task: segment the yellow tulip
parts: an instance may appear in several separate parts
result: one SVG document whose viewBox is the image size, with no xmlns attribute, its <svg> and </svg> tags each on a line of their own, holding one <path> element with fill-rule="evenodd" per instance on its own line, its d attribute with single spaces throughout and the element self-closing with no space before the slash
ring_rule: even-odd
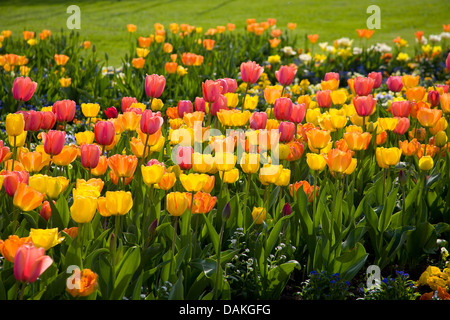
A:
<svg viewBox="0 0 450 320">
<path fill-rule="evenodd" d="M 39 248 L 42 247 L 46 250 L 48 250 L 53 247 L 57 245 L 63 241 L 65 237 L 59 237 L 58 230 L 58 228 L 46 229 L 37 229 L 31 228 L 30 231 L 29 235 L 35 247 Z"/>
<path fill-rule="evenodd" d="M 324 169 L 327 163 L 326 160 L 322 154 L 311 153 L 307 153 L 306 156 L 306 161 L 310 169 L 316 171 L 320 171 Z"/>
<path fill-rule="evenodd" d="M 422 156 L 419 160 L 419 169 L 423 171 L 428 171 L 432 169 L 434 165 L 434 162 L 432 157 L 430 156 Z"/>
<path fill-rule="evenodd" d="M 150 166 L 141 165 L 141 170 L 143 179 L 145 184 L 150 187 L 151 186 L 160 182 L 164 174 L 166 169 L 163 165 L 155 164 Z"/>
<path fill-rule="evenodd" d="M 379 166 L 379 167 L 383 168 L 387 168 L 398 163 L 402 154 L 402 153 L 401 149 L 395 147 L 389 148 L 379 147 L 377 148 L 376 149 L 376 159 Z"/>
<path fill-rule="evenodd" d="M 239 170 L 236 168 L 233 169 L 228 171 L 220 171 L 219 176 L 220 174 L 220 177 L 224 183 L 229 183 L 227 184 L 235 183 L 239 178 Z"/>
<path fill-rule="evenodd" d="M 262 184 L 266 185 L 271 184 L 275 184 L 279 178 L 281 174 L 283 169 L 283 165 L 264 164 L 262 168 L 260 169 L 259 178 Z"/>
<path fill-rule="evenodd" d="M 11 113 L 6 116 L 5 124 L 7 136 L 18 136 L 23 133 L 25 124 L 23 114 L 21 113 Z"/>
<path fill-rule="evenodd" d="M 237 93 L 233 93 L 229 92 L 224 94 L 227 100 L 227 107 L 230 108 L 234 108 L 238 105 L 239 101 L 239 97 Z"/>
<path fill-rule="evenodd" d="M 212 155 L 208 154 L 203 154 L 196 152 L 194 152 L 193 159 L 193 163 L 192 170 L 197 173 L 209 173 L 212 169 L 214 165 L 214 158 Z"/>
<path fill-rule="evenodd" d="M 289 169 L 282 169 L 281 173 L 279 177 L 275 183 L 275 185 L 280 186 L 285 186 L 289 185 L 290 182 L 291 172 Z"/>
<path fill-rule="evenodd" d="M 396 118 L 378 118 L 377 122 L 379 127 L 380 127 L 381 131 L 393 131 L 397 125 L 398 123 L 398 119 Z M 377 133 L 379 133 L 378 131 L 378 127 L 377 129 Z"/>
<path fill-rule="evenodd" d="M 186 194 L 185 193 L 177 192 L 172 192 L 166 195 L 166 206 L 167 210 L 172 216 L 176 216 L 176 217 L 180 216 L 187 210 L 188 206 L 188 199 Z"/>
<path fill-rule="evenodd" d="M 259 99 L 260 98 L 256 95 L 257 96 L 246 96 L 244 104 L 244 109 L 253 110 L 257 107 Z"/>
<path fill-rule="evenodd" d="M 97 116 L 100 110 L 100 105 L 95 103 L 82 103 L 81 105 L 81 109 L 84 116 L 88 118 L 92 118 Z"/>
<path fill-rule="evenodd" d="M 247 174 L 251 174 L 255 173 L 259 170 L 260 166 L 260 155 L 255 153 L 243 153 L 240 163 L 243 172 Z"/>
<path fill-rule="evenodd" d="M 107 191 L 105 195 L 106 203 L 106 208 L 111 215 L 124 215 L 128 213 L 131 209 L 133 205 L 133 201 L 131 192 L 127 192 L 122 190 L 123 191 Z"/>
<path fill-rule="evenodd" d="M 63 177 L 55 177 L 39 174 L 37 174 L 29 177 L 29 186 L 30 186 L 37 191 L 46 195 L 50 199 L 57 199 L 62 191 L 63 191 L 63 187 L 67 187 L 68 183 L 67 178 Z"/>
<path fill-rule="evenodd" d="M 85 131 L 81 132 L 75 133 L 75 137 L 77 144 L 81 146 L 83 144 L 93 144 L 95 137 L 95 133 L 91 131 Z"/>
<path fill-rule="evenodd" d="M 96 197 L 79 195 L 73 198 L 74 200 L 72 205 L 70 208 L 70 213 L 73 220 L 78 223 L 87 223 L 91 222 L 96 212 L 97 208 L 97 201 L 98 201 Z"/>
<path fill-rule="evenodd" d="M 16 147 L 19 148 L 24 146 L 26 141 L 27 135 L 27 131 L 23 131 L 22 133 L 17 136 L 8 136 L 9 145 L 14 146 L 14 138 L 16 139 L 15 144 Z"/>
<path fill-rule="evenodd" d="M 193 173 L 187 174 L 182 173 L 180 176 L 180 181 L 187 192 L 196 192 L 200 191 L 208 180 L 208 175 L 204 174 Z"/>
<path fill-rule="evenodd" d="M 252 217 L 253 219 L 255 224 L 262 224 L 264 221 L 266 217 L 266 212 L 264 208 L 260 207 L 254 207 L 252 211 Z"/>
</svg>

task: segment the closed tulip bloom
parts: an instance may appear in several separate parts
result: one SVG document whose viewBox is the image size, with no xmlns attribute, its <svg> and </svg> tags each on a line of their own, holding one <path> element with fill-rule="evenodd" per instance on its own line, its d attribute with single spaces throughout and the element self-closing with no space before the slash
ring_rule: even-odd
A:
<svg viewBox="0 0 450 320">
<path fill-rule="evenodd" d="M 211 103 L 209 107 L 209 111 L 212 116 L 216 116 L 219 111 L 222 110 L 228 110 L 227 103 L 227 99 L 225 95 L 221 95 L 221 93 L 218 98 L 215 102 Z"/>
<path fill-rule="evenodd" d="M 35 282 L 42 273 L 43 273 L 52 265 L 53 261 L 50 256 L 45 255 L 45 248 L 37 248 L 33 245 L 29 243 L 26 243 L 19 248 L 14 258 L 14 275 L 17 281 L 24 283 L 31 283 Z"/>
<path fill-rule="evenodd" d="M 195 110 L 194 109 L 192 102 L 189 100 L 180 100 L 177 105 L 179 117 L 182 118 L 183 118 L 184 114 L 187 113 L 191 113 Z"/>
<path fill-rule="evenodd" d="M 165 173 L 166 169 L 164 165 L 162 164 L 156 164 L 156 163 L 152 165 L 146 165 L 148 166 L 141 165 L 141 170 L 144 183 L 149 187 L 159 183 Z"/>
<path fill-rule="evenodd" d="M 44 194 L 38 192 L 33 188 L 29 186 L 24 182 L 20 182 L 14 195 L 13 200 L 13 204 L 21 210 L 26 212 L 34 210 L 42 204 L 44 198 Z"/>
<path fill-rule="evenodd" d="M 57 199 L 62 191 L 64 186 L 61 179 L 58 177 L 54 177 L 40 174 L 36 174 L 29 178 L 28 185 L 38 192 L 45 194 L 48 199 Z"/>
<path fill-rule="evenodd" d="M 236 79 L 228 78 L 224 78 L 225 81 L 227 85 L 227 93 L 235 93 L 238 87 Z"/>
<path fill-rule="evenodd" d="M 394 133 L 402 135 L 406 133 L 410 126 L 410 122 L 409 118 L 397 118 L 398 122 L 396 126 L 393 131 Z"/>
<path fill-rule="evenodd" d="M 25 237 L 20 237 L 16 235 L 9 235 L 7 239 L 5 240 L 0 240 L 0 252 L 3 257 L 7 260 L 12 263 L 14 262 L 14 258 L 19 248 L 26 243 L 28 243 L 32 240 L 29 236 Z"/>
<path fill-rule="evenodd" d="M 353 102 L 353 104 L 357 113 L 360 117 L 366 117 L 371 115 L 378 101 L 371 96 L 369 95 L 367 96 L 358 96 L 354 97 Z"/>
<path fill-rule="evenodd" d="M 266 128 L 267 118 L 267 114 L 264 112 L 254 112 L 250 117 L 250 128 L 254 129 L 255 130 L 264 129 Z"/>
<path fill-rule="evenodd" d="M 445 93 L 441 95 L 440 94 L 439 100 L 440 98 L 440 106 L 442 110 L 445 114 L 449 114 L 450 112 L 450 93 Z"/>
<path fill-rule="evenodd" d="M 423 171 L 428 171 L 432 169 L 434 165 L 434 162 L 432 157 L 428 155 L 424 155 L 426 156 L 422 156 L 419 160 L 419 169 Z"/>
<path fill-rule="evenodd" d="M 344 134 L 344 138 L 350 150 L 355 151 L 366 150 L 369 144 L 372 137 L 371 133 L 365 132 L 352 131 L 350 132 L 345 132 Z"/>
<path fill-rule="evenodd" d="M 202 83 L 202 87 L 203 97 L 204 100 L 209 103 L 213 103 L 217 101 L 218 100 L 222 90 L 220 89 L 222 88 L 221 83 L 213 80 L 206 80 L 206 81 Z"/>
<path fill-rule="evenodd" d="M 180 181 L 182 184 L 184 189 L 188 192 L 196 192 L 201 191 L 208 179 L 208 175 L 204 174 L 190 173 L 192 174 L 181 174 L 180 177 Z"/>
<path fill-rule="evenodd" d="M 138 103 L 137 99 L 134 97 L 122 97 L 121 102 L 121 107 L 122 113 L 126 112 L 129 107 L 134 103 Z"/>
<path fill-rule="evenodd" d="M 39 213 L 42 218 L 46 221 L 48 222 L 51 216 L 51 207 L 49 201 L 44 201 L 42 204 L 41 209 Z"/>
<path fill-rule="evenodd" d="M 177 217 L 182 215 L 188 208 L 188 197 L 185 193 L 177 192 L 172 192 L 166 195 L 166 208 L 170 215 Z"/>
<path fill-rule="evenodd" d="M 308 145 L 313 148 L 311 149 L 319 150 L 323 149 L 327 147 L 331 140 L 331 136 L 329 131 L 325 130 L 321 130 L 316 128 L 313 129 L 306 132 L 308 143 Z"/>
<path fill-rule="evenodd" d="M 105 195 L 106 203 L 106 208 L 112 216 L 120 215 L 124 215 L 128 213 L 131 209 L 133 205 L 133 201 L 131 192 L 121 191 L 107 191 Z"/>
<path fill-rule="evenodd" d="M 206 102 L 203 97 L 196 97 L 194 101 L 194 106 L 196 111 L 198 111 L 206 113 Z"/>
<path fill-rule="evenodd" d="M 359 76 L 354 79 L 354 87 L 355 93 L 359 96 L 366 96 L 370 94 L 374 86 L 374 79 L 370 77 L 363 77 Z"/>
<path fill-rule="evenodd" d="M 320 86 L 321 90 L 325 90 L 336 91 L 339 87 L 339 80 L 333 79 L 331 79 L 327 81 L 321 81 Z"/>
<path fill-rule="evenodd" d="M 243 172 L 247 174 L 252 174 L 258 172 L 258 171 L 260 167 L 260 155 L 257 153 L 243 153 L 242 157 L 239 163 Z"/>
<path fill-rule="evenodd" d="M 274 114 L 277 120 L 290 120 L 293 108 L 293 104 L 291 99 L 282 97 L 275 100 L 274 107 Z"/>
<path fill-rule="evenodd" d="M 295 124 L 291 122 L 285 121 L 284 121 L 280 123 L 279 128 L 280 138 L 279 138 L 281 142 L 287 142 L 291 141 L 294 137 L 295 131 Z"/>
<path fill-rule="evenodd" d="M 430 103 L 431 107 L 435 107 L 439 104 L 440 100 L 440 95 L 438 91 L 436 90 L 432 90 L 428 92 L 427 97 L 427 101 Z"/>
<path fill-rule="evenodd" d="M 118 113 L 117 109 L 113 106 L 108 108 L 104 111 L 104 112 L 106 116 L 108 119 L 112 119 L 117 118 L 118 114 Z"/>
<path fill-rule="evenodd" d="M 308 165 L 309 168 L 314 171 L 320 171 L 324 169 L 327 163 L 325 157 L 321 154 L 311 153 L 307 153 L 306 156 L 306 161 Z"/>
<path fill-rule="evenodd" d="M 280 175 L 278 179 L 275 183 L 275 185 L 284 187 L 289 185 L 291 176 L 291 170 L 283 168 Z"/>
<path fill-rule="evenodd" d="M 411 105 L 409 101 L 407 100 L 404 100 L 400 101 L 393 101 L 390 108 L 392 113 L 394 117 L 408 117 L 411 111 Z"/>
<path fill-rule="evenodd" d="M 224 183 L 226 183 L 231 184 L 236 182 L 239 178 L 239 171 L 237 168 L 233 168 L 233 169 L 226 171 L 220 171 L 219 174 L 220 177 Z"/>
<path fill-rule="evenodd" d="M 401 77 L 403 85 L 407 88 L 410 88 L 415 87 L 418 85 L 420 78 L 417 74 L 417 76 L 409 75 L 404 75 Z"/>
<path fill-rule="evenodd" d="M 97 167 L 97 166 L 99 162 L 100 154 L 101 152 L 98 146 L 94 144 L 84 144 L 80 147 L 81 155 L 81 163 L 84 168 L 92 169 L 93 168 Z"/>
<path fill-rule="evenodd" d="M 417 118 L 420 123 L 423 127 L 429 128 L 434 127 L 442 116 L 442 110 L 436 109 L 432 109 L 423 107 L 422 106 L 417 113 Z"/>
<path fill-rule="evenodd" d="M 192 196 L 191 194 L 187 194 L 188 203 L 188 207 L 191 210 L 192 214 L 204 214 L 210 212 L 216 203 L 217 202 L 217 198 L 212 196 L 208 193 L 204 192 L 197 192 Z"/>
<path fill-rule="evenodd" d="M 84 116 L 88 118 L 92 118 L 97 116 L 100 110 L 100 105 L 95 103 L 82 103 L 81 105 L 81 109 Z"/>
<path fill-rule="evenodd" d="M 394 147 L 390 148 L 378 147 L 376 149 L 376 159 L 379 167 L 382 168 L 387 168 L 391 166 L 396 165 L 400 160 L 401 154 L 402 156 L 402 151 L 398 148 Z"/>
<path fill-rule="evenodd" d="M 140 120 L 140 130 L 144 133 L 150 135 L 151 135 L 157 132 L 161 127 L 164 121 L 159 112 L 155 113 L 150 110 L 145 110 L 142 114 Z"/>
<path fill-rule="evenodd" d="M 6 193 L 11 197 L 13 197 L 20 183 L 24 182 L 22 183 L 28 184 L 29 178 L 29 173 L 26 171 L 3 171 L 0 173 L 3 177 L 4 176 L 2 185 Z"/>
<path fill-rule="evenodd" d="M 90 144 L 92 144 L 94 141 L 95 137 L 95 133 L 91 131 L 81 131 L 83 132 L 78 132 L 74 134 L 77 144 L 77 145 Z"/>
<path fill-rule="evenodd" d="M 255 95 L 256 96 L 246 96 L 246 98 L 244 104 L 244 109 L 250 110 L 254 110 L 257 106 L 259 102 L 259 96 Z"/>
<path fill-rule="evenodd" d="M 316 100 L 320 108 L 327 108 L 331 107 L 332 103 L 331 94 L 331 90 L 322 90 L 316 92 Z"/>
<path fill-rule="evenodd" d="M 293 104 L 292 115 L 291 113 L 290 121 L 295 123 L 298 124 L 302 122 L 305 117 L 306 113 L 306 107 L 304 103 L 300 103 L 302 104 Z"/>
<path fill-rule="evenodd" d="M 398 123 L 398 118 L 392 118 L 386 117 L 388 118 L 383 118 L 379 117 L 377 121 L 378 125 L 382 131 L 393 131 L 396 127 Z"/>
<path fill-rule="evenodd" d="M 339 90 L 335 90 L 330 93 L 333 105 L 343 105 L 347 100 L 347 94 L 345 90 L 341 89 Z"/>
<path fill-rule="evenodd" d="M 25 124 L 24 117 L 22 113 L 15 113 L 13 114 L 11 113 L 6 116 L 5 124 L 6 132 L 8 136 L 17 136 L 21 135 L 24 131 Z"/>
<path fill-rule="evenodd" d="M 100 121 L 95 124 L 94 130 L 95 136 L 95 140 L 99 145 L 106 146 L 112 144 L 114 140 L 115 136 L 115 128 L 113 123 L 109 121 Z"/>
<path fill-rule="evenodd" d="M 402 77 L 400 76 L 390 76 L 387 80 L 386 84 L 387 84 L 388 89 L 393 92 L 399 92 L 402 90 L 403 86 Z"/>
<path fill-rule="evenodd" d="M 76 105 L 75 101 L 71 100 L 59 100 L 61 101 L 56 101 L 53 105 L 52 110 L 56 115 L 56 120 L 59 122 L 71 122 L 73 119 L 75 115 Z"/>
<path fill-rule="evenodd" d="M 31 228 L 29 235 L 33 244 L 37 248 L 44 248 L 46 251 L 62 242 L 65 238 L 59 236 L 58 228 L 46 229 L 37 229 Z"/>
<path fill-rule="evenodd" d="M 450 70 L 450 53 L 449 53 L 446 59 L 446 66 L 447 70 Z"/>
<path fill-rule="evenodd" d="M 252 211 L 252 217 L 255 224 L 262 224 L 266 218 L 266 212 L 264 208 L 260 207 L 254 207 Z"/>
<path fill-rule="evenodd" d="M 48 165 L 49 161 L 44 161 L 44 159 L 41 153 L 37 151 L 33 151 L 35 152 L 29 152 L 21 153 L 20 156 L 20 161 L 26 170 L 27 171 L 31 173 L 37 172 L 41 171 L 44 166 Z"/>
<path fill-rule="evenodd" d="M 31 99 L 37 87 L 37 83 L 33 81 L 28 77 L 18 77 L 14 79 L 12 91 L 14 99 L 19 101 L 23 101 L 25 102 Z"/>
<path fill-rule="evenodd" d="M 150 98 L 159 98 L 161 95 L 164 89 L 166 82 L 165 76 L 153 74 L 151 75 L 147 75 L 145 79 L 145 89 L 146 95 Z"/>
<path fill-rule="evenodd" d="M 286 66 L 282 66 L 276 71 L 275 72 L 275 76 L 280 84 L 283 86 L 287 86 L 291 85 L 295 77 L 297 71 L 297 67 L 294 65 L 288 65 Z"/>
<path fill-rule="evenodd" d="M 43 116 L 41 112 L 33 111 L 35 110 L 32 110 L 28 111 L 18 111 L 23 114 L 24 118 L 24 130 L 26 131 L 30 131 L 35 132 L 40 131 L 43 118 Z"/>
<path fill-rule="evenodd" d="M 373 88 L 376 89 L 380 87 L 382 83 L 382 73 L 380 72 L 370 72 L 368 75 L 368 77 L 373 79 L 374 81 Z"/>
<path fill-rule="evenodd" d="M 120 114 L 117 118 L 120 124 L 124 131 L 134 131 L 139 127 L 141 118 L 141 114 L 131 111 L 127 111 L 122 114 Z"/>
<path fill-rule="evenodd" d="M 281 174 L 283 167 L 282 165 L 265 164 L 260 169 L 259 178 L 262 184 L 265 185 L 271 184 L 275 184 L 276 182 L 279 178 Z"/>
<path fill-rule="evenodd" d="M 241 77 L 242 81 L 249 84 L 253 84 L 257 82 L 264 70 L 260 65 L 253 61 L 247 61 L 249 62 L 245 62 L 241 63 L 240 67 Z"/>
<path fill-rule="evenodd" d="M 122 178 L 129 178 L 133 176 L 138 163 L 138 158 L 133 155 L 129 155 L 115 154 L 107 159 L 108 165 L 117 177 Z"/>
<path fill-rule="evenodd" d="M 42 119 L 40 127 L 41 130 L 51 130 L 54 126 L 56 122 L 57 118 L 56 114 L 51 111 L 41 111 L 42 117 Z"/>
<path fill-rule="evenodd" d="M 73 220 L 78 223 L 87 223 L 91 222 L 97 210 L 97 197 L 89 195 L 78 195 L 73 198 L 74 200 L 72 205 L 70 208 L 70 213 Z"/>
<path fill-rule="evenodd" d="M 159 189 L 165 190 L 166 191 L 172 188 L 174 185 L 176 181 L 176 176 L 174 172 L 168 172 L 164 173 L 161 179 L 157 185 Z"/>
<path fill-rule="evenodd" d="M 192 168 L 193 162 L 193 155 L 194 151 L 192 147 L 190 146 L 179 146 L 176 151 L 176 157 L 175 162 L 181 169 L 182 170 L 188 170 Z"/>
<path fill-rule="evenodd" d="M 335 173 L 344 173 L 347 169 L 352 163 L 352 155 L 351 151 L 344 152 L 344 151 L 337 149 L 333 149 L 328 152 L 327 157 L 327 164 L 330 171 L 330 172 Z"/>
<path fill-rule="evenodd" d="M 411 102 L 417 102 L 422 101 L 426 94 L 426 90 L 424 87 L 421 86 L 417 87 L 407 88 L 405 94 L 407 99 Z"/>
<path fill-rule="evenodd" d="M 43 132 L 41 134 L 44 145 L 44 149 L 45 153 L 46 153 L 53 156 L 54 155 L 58 155 L 62 150 L 64 146 L 66 134 L 64 131 L 51 130 L 47 133 Z"/>
</svg>

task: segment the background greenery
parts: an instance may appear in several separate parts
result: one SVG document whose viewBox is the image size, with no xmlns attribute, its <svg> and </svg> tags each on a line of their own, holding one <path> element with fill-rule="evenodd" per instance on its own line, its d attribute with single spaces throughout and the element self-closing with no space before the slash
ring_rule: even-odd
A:
<svg viewBox="0 0 450 320">
<path fill-rule="evenodd" d="M 331 0 L 311 1 L 303 0 L 234 0 L 220 1 L 198 0 L 191 1 L 179 0 L 152 0 L 148 1 L 126 0 L 92 1 L 83 0 L 71 1 L 0 0 L 0 29 L 10 29 L 15 34 L 27 30 L 39 32 L 43 29 L 49 29 L 53 32 L 67 31 L 66 20 L 71 15 L 65 12 L 69 5 L 76 4 L 81 8 L 81 27 L 80 34 L 83 39 L 91 41 L 99 51 L 99 57 L 103 57 L 103 52 L 107 52 L 110 58 L 110 64 L 118 66 L 129 48 L 127 44 L 129 37 L 126 26 L 129 22 L 137 25 L 137 35 L 147 36 L 154 31 L 153 25 L 157 22 L 164 24 L 167 28 L 171 22 L 184 23 L 202 27 L 205 32 L 208 28 L 235 22 L 237 31 L 244 30 L 246 18 L 255 18 L 258 22 L 271 18 L 277 19 L 277 26 L 285 30 L 288 22 L 297 22 L 296 33 L 302 37 L 310 33 L 320 34 L 319 42 L 326 41 L 330 42 L 341 37 L 347 37 L 358 40 L 355 29 L 366 28 L 366 21 L 369 16 L 366 12 L 368 5 L 377 4 L 381 10 L 381 29 L 377 30 L 371 39 L 371 43 L 384 42 L 392 46 L 392 40 L 399 35 L 413 45 L 415 31 L 420 30 L 425 31 L 425 36 L 442 33 L 442 24 L 450 23 L 448 16 L 450 4 L 447 0 L 427 0 L 426 2 L 418 0 L 341 1 Z"/>
</svg>

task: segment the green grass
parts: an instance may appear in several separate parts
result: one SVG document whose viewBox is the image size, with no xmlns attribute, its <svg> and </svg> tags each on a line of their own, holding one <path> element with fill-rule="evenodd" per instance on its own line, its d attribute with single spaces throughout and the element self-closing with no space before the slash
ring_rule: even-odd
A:
<svg viewBox="0 0 450 320">
<path fill-rule="evenodd" d="M 66 13 L 67 6 L 77 4 L 81 10 L 81 27 L 79 31 L 83 39 L 91 41 L 100 53 L 107 52 L 110 57 L 110 64 L 118 65 L 127 51 L 128 33 L 125 26 L 129 23 L 137 24 L 137 35 L 147 36 L 154 31 L 153 24 L 159 22 L 167 26 L 172 22 L 189 24 L 202 27 L 205 31 L 211 27 L 233 23 L 237 26 L 236 31 L 244 29 L 247 18 L 255 18 L 258 22 L 270 18 L 276 18 L 278 27 L 285 29 L 288 22 L 297 22 L 296 33 L 302 36 L 311 33 L 320 34 L 319 42 L 326 41 L 330 42 L 341 37 L 347 37 L 358 40 L 355 28 L 366 28 L 366 21 L 370 15 L 365 11 L 369 5 L 376 4 L 381 8 L 381 29 L 376 31 L 369 43 L 384 42 L 392 46 L 392 40 L 399 35 L 407 40 L 412 47 L 414 43 L 414 31 L 423 30 L 425 35 L 442 33 L 442 25 L 450 23 L 448 12 L 450 8 L 448 0 L 401 0 L 397 1 L 387 0 L 372 1 L 364 0 L 357 1 L 331 0 L 314 1 L 300 0 L 279 0 L 243 1 L 233 0 L 221 1 L 199 0 L 192 1 L 174 0 L 140 1 L 132 0 L 88 1 L 84 0 L 72 1 L 10 1 L 0 0 L 0 30 L 9 29 L 16 35 L 25 30 L 33 30 L 39 33 L 43 28 L 58 32 L 62 29 L 67 31 L 66 21 L 70 14 Z"/>
</svg>

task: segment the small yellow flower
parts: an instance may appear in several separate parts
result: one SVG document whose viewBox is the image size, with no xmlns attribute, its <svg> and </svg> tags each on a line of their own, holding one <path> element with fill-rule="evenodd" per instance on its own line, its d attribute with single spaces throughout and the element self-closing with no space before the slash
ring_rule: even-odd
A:
<svg viewBox="0 0 450 320">
<path fill-rule="evenodd" d="M 29 236 L 30 236 L 33 243 L 37 248 L 43 247 L 46 251 L 62 242 L 64 239 L 64 237 L 59 237 L 58 230 L 58 228 L 48 229 L 36 229 L 32 228 L 31 227 Z"/>
</svg>

